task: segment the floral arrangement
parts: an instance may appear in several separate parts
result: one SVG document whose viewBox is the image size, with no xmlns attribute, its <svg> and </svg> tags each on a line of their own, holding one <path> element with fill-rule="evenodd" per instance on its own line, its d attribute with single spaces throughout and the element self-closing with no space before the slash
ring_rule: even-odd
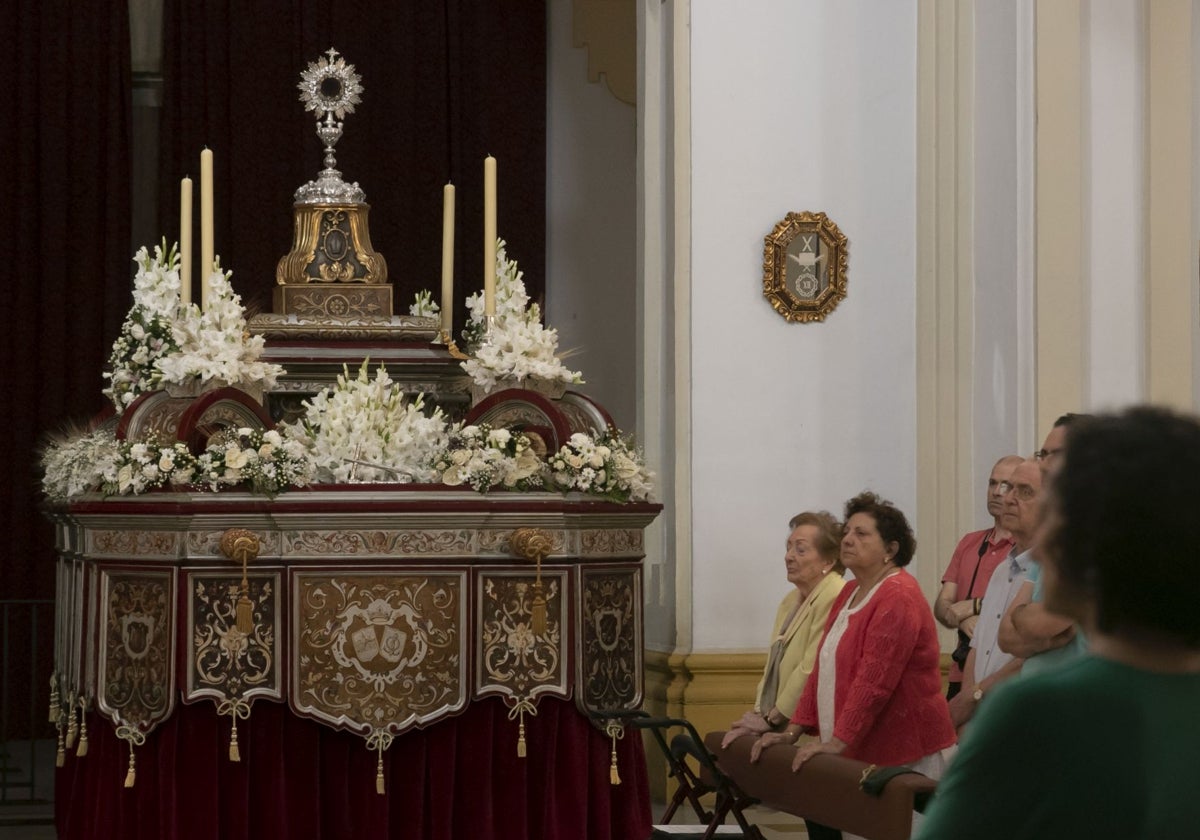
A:
<svg viewBox="0 0 1200 840">
<path fill-rule="evenodd" d="M 580 492 L 619 502 L 649 499 L 653 478 L 633 444 L 613 428 L 594 438 L 579 432 L 548 458 L 538 436 L 482 424 L 450 426 L 440 408 L 427 411 L 423 393 L 409 400 L 381 365 L 372 377 L 366 360 L 353 378 L 346 367 L 335 383 L 306 402 L 302 420 L 271 430 L 229 428 L 214 435 L 203 453 L 194 456 L 184 442 L 121 441 L 108 428 L 67 433 L 49 441 L 43 450 L 43 489 L 48 499 L 62 501 L 96 490 L 108 495 L 139 494 L 167 486 L 215 490 L 240 485 L 268 495 L 308 483 L 413 482 L 467 485 L 484 494 L 494 488 Z M 134 301 L 112 350 L 105 392 L 120 413 L 139 396 L 169 383 L 272 387 L 283 368 L 260 361 L 264 338 L 248 336 L 242 304 L 219 265 L 205 280 L 210 292 L 205 310 L 180 303 L 179 254 L 163 242 L 151 256 L 144 246 L 135 256 Z M 482 293 L 467 299 L 472 319 L 463 333 L 476 354 L 462 365 L 480 387 L 493 387 L 502 379 L 581 382 L 580 374 L 565 368 L 557 351 L 557 332 L 542 327 L 539 306 L 530 302 L 517 264 L 507 258 L 504 240 L 497 240 L 497 312 L 489 332 L 485 330 Z M 417 295 L 409 311 L 415 315 L 437 315 L 438 307 L 427 290 Z"/>
<path fill-rule="evenodd" d="M 273 495 L 288 487 L 305 485 L 311 481 L 313 471 L 303 447 L 285 439 L 278 431 L 242 428 L 225 430 L 215 437 L 200 456 L 193 456 L 184 442 L 118 441 L 110 430 L 102 429 L 49 444 L 43 454 L 43 488 L 48 498 L 59 502 L 96 489 L 107 495 L 138 495 L 160 487 L 173 486 L 217 490 L 223 487 L 245 484 L 253 491 Z"/>
<path fill-rule="evenodd" d="M 163 373 L 157 362 L 180 349 L 171 326 L 180 311 L 179 253 L 174 247 L 165 255 L 165 243 L 156 247 L 153 260 L 144 246 L 135 254 L 134 261 L 137 267 L 134 277 L 133 304 L 114 343 L 109 361 L 109 370 L 103 374 L 110 384 L 103 392 L 120 412 L 142 394 L 159 388 L 163 380 Z"/>
<path fill-rule="evenodd" d="M 553 483 L 564 492 L 576 490 L 618 502 L 649 500 L 653 487 L 654 474 L 646 468 L 642 456 L 619 431 L 609 428 L 597 438 L 577 432 L 555 453 L 547 460 Z"/>
<path fill-rule="evenodd" d="M 185 471 L 180 477 L 190 479 L 172 483 L 186 483 L 216 491 L 224 486 L 248 485 L 252 491 L 272 495 L 290 487 L 305 486 L 314 480 L 315 469 L 303 444 L 282 434 L 277 430 L 264 430 L 245 427 L 225 430 L 212 439 L 204 452 L 189 463 L 189 454 L 176 469 Z M 176 444 L 174 448 L 178 456 L 181 445 Z M 185 475 L 188 469 L 195 470 L 191 476 Z"/>
<path fill-rule="evenodd" d="M 144 246 L 135 254 L 134 303 L 113 346 L 105 376 L 110 385 L 103 391 L 120 413 L 141 394 L 158 389 L 165 383 L 180 384 L 218 382 L 230 385 L 259 385 L 270 389 L 284 368 L 259 360 L 265 343 L 262 336 L 249 336 L 240 297 L 232 291 L 229 281 L 231 274 L 217 268 L 204 280 L 210 291 L 208 306 L 202 313 L 197 305 L 180 303 L 179 255 L 174 245 L 168 253 L 164 244 L 157 246 L 152 259 Z"/>
<path fill-rule="evenodd" d="M 428 290 L 422 290 L 415 295 L 414 301 L 409 307 L 409 314 L 414 316 L 423 317 L 437 317 L 440 313 L 440 306 L 432 300 L 432 293 Z"/>
<path fill-rule="evenodd" d="M 105 483 L 115 483 L 123 463 L 122 446 L 110 429 L 101 428 L 88 432 L 71 432 L 51 438 L 42 450 L 43 479 L 42 484 L 44 493 L 51 501 L 63 501 L 91 490 Z"/>
<path fill-rule="evenodd" d="M 467 484 L 482 494 L 497 486 L 519 490 L 534 489 L 543 486 L 545 466 L 527 435 L 502 428 L 493 429 L 486 424 L 455 426 L 450 432 L 447 446 L 432 459 L 431 466 L 442 483 L 453 486 Z"/>
<path fill-rule="evenodd" d="M 462 367 L 480 388 L 494 388 L 501 379 L 557 381 L 577 384 L 583 382 L 580 372 L 566 369 L 558 352 L 557 330 L 542 327 L 540 308 L 537 303 L 531 303 L 523 282 L 523 275 L 516 263 L 507 258 L 505 241 L 500 238 L 497 242 L 497 280 L 495 292 L 495 313 L 489 333 L 485 321 L 483 292 L 468 297 L 469 321 L 462 333 L 471 357 L 462 362 Z"/>
<path fill-rule="evenodd" d="M 305 415 L 298 424 L 288 427 L 287 435 L 304 446 L 321 482 L 427 482 L 436 478 L 429 462 L 447 444 L 447 423 L 440 407 L 426 415 L 423 394 L 407 401 L 399 386 L 391 380 L 384 366 L 379 366 L 373 379 L 369 375 L 368 362 L 364 361 L 354 379 L 345 367 L 335 387 L 326 389 L 305 403 Z"/>
</svg>

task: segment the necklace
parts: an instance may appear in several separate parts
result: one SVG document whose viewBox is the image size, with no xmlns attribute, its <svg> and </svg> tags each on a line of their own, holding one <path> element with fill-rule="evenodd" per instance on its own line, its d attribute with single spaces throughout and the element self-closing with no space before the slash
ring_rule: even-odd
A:
<svg viewBox="0 0 1200 840">
<path fill-rule="evenodd" d="M 847 608 L 853 608 L 857 606 L 881 583 L 887 578 L 899 573 L 900 568 L 893 568 L 887 569 L 885 566 L 885 571 L 875 580 L 868 586 L 863 585 L 862 581 L 847 605 Z"/>
</svg>

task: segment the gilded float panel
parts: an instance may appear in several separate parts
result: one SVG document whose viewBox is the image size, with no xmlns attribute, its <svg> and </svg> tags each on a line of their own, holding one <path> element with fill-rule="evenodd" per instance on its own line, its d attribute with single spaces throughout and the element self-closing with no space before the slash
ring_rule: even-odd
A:
<svg viewBox="0 0 1200 840">
<path fill-rule="evenodd" d="M 173 708 L 174 689 L 175 603 L 175 571 L 170 569 L 158 571 L 128 571 L 102 570 L 100 574 L 102 621 L 100 638 L 98 704 L 101 711 L 116 722 L 144 734 L 169 716 Z"/>
<path fill-rule="evenodd" d="M 376 573 L 368 571 L 291 571 L 290 633 L 292 642 L 290 702 L 295 712 L 367 735 L 384 732 L 393 735 L 444 717 L 464 707 L 469 698 L 467 668 L 467 572 L 417 568 L 398 573 Z"/>
</svg>

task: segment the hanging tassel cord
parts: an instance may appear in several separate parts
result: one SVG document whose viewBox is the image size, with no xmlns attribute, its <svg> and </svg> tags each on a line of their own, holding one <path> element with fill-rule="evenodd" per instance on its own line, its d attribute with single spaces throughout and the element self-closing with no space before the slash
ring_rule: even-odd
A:
<svg viewBox="0 0 1200 840">
<path fill-rule="evenodd" d="M 59 688 L 59 681 L 57 673 L 52 673 L 50 677 L 50 691 L 48 717 L 49 722 L 56 723 L 59 721 L 61 714 L 61 698 Z"/>
<path fill-rule="evenodd" d="M 225 700 L 218 704 L 217 711 L 218 716 L 228 715 L 231 719 L 231 734 L 229 746 L 229 759 L 232 763 L 241 761 L 238 737 L 237 719 L 248 720 L 250 715 L 250 704 L 242 698 L 232 698 Z"/>
<path fill-rule="evenodd" d="M 77 697 L 72 693 L 67 696 L 66 708 L 67 720 L 65 747 L 68 751 L 74 748 L 75 743 L 78 732 L 78 725 L 75 713 Z"/>
<path fill-rule="evenodd" d="M 248 573 L 248 563 L 257 557 L 260 549 L 260 541 L 255 533 L 246 529 L 229 529 L 223 533 L 220 543 L 221 552 L 242 566 L 242 576 L 235 608 L 235 627 L 240 633 L 249 636 L 254 630 L 253 603 L 249 596 Z"/>
<path fill-rule="evenodd" d="M 65 727 L 60 717 L 56 722 L 57 741 L 56 760 L 56 767 L 60 768 L 65 765 L 66 748 L 65 743 Z"/>
<path fill-rule="evenodd" d="M 606 725 L 605 732 L 611 739 L 611 745 L 610 785 L 621 785 L 621 781 L 618 770 L 617 741 L 624 736 L 624 727 L 618 720 L 609 720 Z"/>
<path fill-rule="evenodd" d="M 527 754 L 524 719 L 525 713 L 535 717 L 537 713 L 536 706 L 527 699 L 521 699 L 508 711 L 508 718 L 511 722 L 515 717 L 518 721 L 518 731 L 517 754 L 518 758 L 525 758 Z"/>
<path fill-rule="evenodd" d="M 89 744 L 86 716 L 87 711 L 90 705 L 90 699 L 85 696 L 81 696 L 78 701 L 79 711 L 79 733 L 78 746 L 76 752 L 76 756 L 81 758 L 87 756 Z"/>
<path fill-rule="evenodd" d="M 377 752 L 376 794 L 385 795 L 385 780 L 383 760 L 383 754 L 392 744 L 394 736 L 386 730 L 375 730 L 367 739 L 368 748 Z"/>
<path fill-rule="evenodd" d="M 547 600 L 544 593 L 541 571 L 542 562 L 553 551 L 553 541 L 551 535 L 542 529 L 532 528 L 520 528 L 515 530 L 510 537 L 510 544 L 515 553 L 536 564 L 535 581 L 532 586 L 533 595 L 530 608 L 530 628 L 535 637 L 544 636 L 547 630 Z"/>
<path fill-rule="evenodd" d="M 134 787 L 136 780 L 136 764 L 135 747 L 140 746 L 145 743 L 145 734 L 134 726 L 123 724 L 116 729 L 116 736 L 129 744 L 129 762 L 123 786 L 128 789 Z"/>
</svg>

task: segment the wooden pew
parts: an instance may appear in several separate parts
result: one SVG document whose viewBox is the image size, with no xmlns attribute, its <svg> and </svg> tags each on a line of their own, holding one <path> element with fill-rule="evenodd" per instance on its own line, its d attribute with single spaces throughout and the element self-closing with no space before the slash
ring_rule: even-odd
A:
<svg viewBox="0 0 1200 840">
<path fill-rule="evenodd" d="M 718 766 L 746 795 L 758 800 L 765 806 L 874 840 L 908 840 L 912 829 L 912 815 L 916 798 L 931 795 L 937 783 L 917 773 L 903 773 L 889 780 L 878 798 L 860 789 L 860 782 L 872 765 L 845 757 L 824 754 L 815 756 L 803 765 L 797 774 L 790 768 L 797 748 L 786 745 L 777 745 L 765 751 L 758 764 L 751 764 L 749 758 L 753 738 L 742 736 L 722 751 L 720 744 L 725 732 L 713 732 L 705 735 L 704 746 L 716 757 Z"/>
</svg>

